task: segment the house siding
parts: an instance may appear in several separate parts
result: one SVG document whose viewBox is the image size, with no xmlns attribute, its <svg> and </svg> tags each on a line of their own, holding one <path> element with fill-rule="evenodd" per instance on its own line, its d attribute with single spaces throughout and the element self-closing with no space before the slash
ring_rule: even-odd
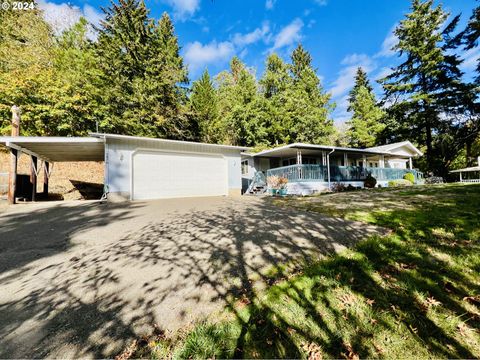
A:
<svg viewBox="0 0 480 360">
<path fill-rule="evenodd" d="M 105 150 L 106 166 L 105 183 L 108 187 L 109 194 L 112 194 L 112 198 L 118 196 L 122 198 L 129 197 L 130 195 L 131 168 L 132 154 L 138 149 L 160 150 L 180 152 L 190 152 L 210 154 L 219 154 L 224 156 L 227 162 L 229 195 L 240 194 L 242 185 L 241 180 L 241 159 L 240 150 L 209 147 L 199 143 L 173 143 L 157 142 L 149 140 L 133 139 L 117 139 L 107 138 Z"/>
</svg>

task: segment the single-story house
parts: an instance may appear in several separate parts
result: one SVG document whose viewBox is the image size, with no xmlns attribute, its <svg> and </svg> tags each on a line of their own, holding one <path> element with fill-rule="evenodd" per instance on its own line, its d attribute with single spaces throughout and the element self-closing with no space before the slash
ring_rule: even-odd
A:
<svg viewBox="0 0 480 360">
<path fill-rule="evenodd" d="M 263 186 L 267 176 L 276 175 L 288 178 L 288 193 L 293 194 L 311 193 L 330 188 L 332 181 L 363 187 L 363 181 L 368 174 L 372 174 L 381 186 L 386 186 L 389 180 L 402 178 L 408 172 L 414 173 L 416 181 L 421 181 L 422 174 L 413 169 L 412 159 L 423 154 L 408 141 L 365 149 L 360 149 L 296 143 L 250 154 L 248 147 L 222 145 L 110 134 L 93 133 L 88 137 L 24 137 L 18 136 L 0 137 L 0 144 L 10 149 L 13 155 L 22 152 L 31 155 L 33 164 L 43 160 L 48 175 L 49 164 L 56 162 L 77 161 L 105 161 L 104 188 L 108 199 L 121 199 L 140 200 L 182 197 L 239 195 L 243 193 L 252 193 L 254 187 Z M 14 197 L 16 187 L 11 177 L 9 187 L 9 198 Z M 10 173 L 16 173 L 16 159 L 11 166 Z"/>
<path fill-rule="evenodd" d="M 241 153 L 249 149 L 245 147 L 221 145 L 141 137 L 94 133 L 87 137 L 0 137 L 0 144 L 16 152 L 20 151 L 30 155 L 37 161 L 48 163 L 72 161 L 105 161 L 104 186 L 107 198 L 112 200 L 123 199 L 137 200 L 182 197 L 241 195 Z"/>
<path fill-rule="evenodd" d="M 402 179 L 406 173 L 414 173 L 416 183 L 422 182 L 423 174 L 413 168 L 413 159 L 423 155 L 421 151 L 408 141 L 401 142 L 363 149 L 319 145 L 300 143 L 295 143 L 266 150 L 255 153 L 242 153 L 242 190 L 247 193 L 253 193 L 266 187 L 266 178 L 274 175 L 288 179 L 287 188 L 287 194 L 310 194 L 324 190 L 329 189 L 334 182 L 357 187 L 363 187 L 363 182 L 369 174 L 376 178 L 378 186 L 387 186 L 390 180 Z"/>
<path fill-rule="evenodd" d="M 460 169 L 450 171 L 450 173 L 458 173 L 459 175 L 459 182 L 468 183 L 480 183 L 480 155 L 477 159 L 477 166 L 468 167 Z"/>
</svg>

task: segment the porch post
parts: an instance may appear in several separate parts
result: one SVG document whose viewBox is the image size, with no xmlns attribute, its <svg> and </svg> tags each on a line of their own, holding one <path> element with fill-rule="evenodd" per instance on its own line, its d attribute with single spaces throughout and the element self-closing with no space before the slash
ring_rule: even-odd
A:
<svg viewBox="0 0 480 360">
<path fill-rule="evenodd" d="M 301 150 L 297 150 L 297 165 L 301 165 L 302 163 L 302 157 Z"/>
<path fill-rule="evenodd" d="M 31 160 L 30 171 L 31 169 L 30 178 L 30 182 L 32 185 L 32 196 L 31 201 L 34 202 L 36 201 L 37 185 L 37 170 L 38 162 L 37 157 L 33 156 L 31 156 Z"/>
<path fill-rule="evenodd" d="M 49 177 L 49 162 L 45 161 L 44 166 L 44 174 L 43 193 L 43 197 L 48 198 Z"/>
<path fill-rule="evenodd" d="M 462 177 L 462 172 L 458 173 L 460 174 L 460 182 L 463 182 Z"/>
<path fill-rule="evenodd" d="M 366 155 L 363 155 L 363 167 L 366 168 L 367 166 L 367 159 Z"/>
<path fill-rule="evenodd" d="M 413 169 L 412 159 L 410 156 L 409 161 L 409 168 L 412 169 Z"/>
<path fill-rule="evenodd" d="M 379 161 L 379 166 L 380 168 L 384 168 L 385 166 L 385 159 L 384 155 L 381 155 Z"/>
<path fill-rule="evenodd" d="M 17 175 L 17 168 L 19 152 L 15 149 L 11 148 L 10 151 L 10 166 L 9 171 L 8 194 L 8 204 L 15 204 L 16 181 Z M 12 137 L 19 136 L 20 128 L 20 118 L 21 112 L 20 108 L 14 105 L 11 109 L 12 113 L 12 124 L 11 135 Z"/>
<path fill-rule="evenodd" d="M 344 166 L 348 166 L 348 158 L 347 153 L 344 153 Z"/>
<path fill-rule="evenodd" d="M 326 156 L 326 152 L 324 151 L 322 151 L 322 165 L 325 166 L 327 165 Z"/>
</svg>

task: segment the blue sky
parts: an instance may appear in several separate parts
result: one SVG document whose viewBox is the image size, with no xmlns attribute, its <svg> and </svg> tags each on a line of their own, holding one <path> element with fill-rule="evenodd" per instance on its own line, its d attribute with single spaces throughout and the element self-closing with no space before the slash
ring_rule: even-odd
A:
<svg viewBox="0 0 480 360">
<path fill-rule="evenodd" d="M 300 42 L 312 55 L 314 64 L 326 90 L 330 92 L 338 107 L 332 115 L 337 122 L 342 122 L 350 116 L 346 111 L 346 96 L 352 85 L 354 73 L 358 66 L 364 66 L 372 80 L 377 79 L 388 73 L 389 68 L 400 61 L 389 49 L 395 42 L 391 31 L 409 10 L 410 0 L 249 0 L 238 1 L 216 0 L 146 0 L 147 6 L 151 11 L 150 15 L 158 19 L 165 10 L 173 17 L 185 61 L 189 67 L 191 80 L 196 79 L 206 67 L 213 76 L 226 68 L 231 57 L 237 55 L 260 76 L 263 71 L 265 58 L 273 50 L 287 60 L 293 48 Z M 102 16 L 100 9 L 110 3 L 106 0 L 76 0 L 66 3 L 58 0 L 50 1 L 40 0 L 39 5 L 44 9 L 47 20 L 60 30 L 82 15 L 95 24 Z M 449 0 L 442 2 L 444 9 L 453 14 L 462 13 L 462 20 L 459 28 L 463 29 L 476 3 L 471 0 Z M 480 52 L 478 48 L 465 53 L 464 71 L 470 78 Z M 378 85 L 375 90 L 380 93 Z"/>
</svg>

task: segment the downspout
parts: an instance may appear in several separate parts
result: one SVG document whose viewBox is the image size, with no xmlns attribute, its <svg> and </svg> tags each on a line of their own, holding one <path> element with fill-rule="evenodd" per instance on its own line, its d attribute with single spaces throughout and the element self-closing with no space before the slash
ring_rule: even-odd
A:
<svg viewBox="0 0 480 360">
<path fill-rule="evenodd" d="M 330 156 L 335 150 L 336 149 L 332 149 L 327 155 L 327 172 L 328 182 L 328 186 L 329 190 L 331 189 L 331 185 L 330 172 L 330 165 L 329 160 Z"/>
</svg>

